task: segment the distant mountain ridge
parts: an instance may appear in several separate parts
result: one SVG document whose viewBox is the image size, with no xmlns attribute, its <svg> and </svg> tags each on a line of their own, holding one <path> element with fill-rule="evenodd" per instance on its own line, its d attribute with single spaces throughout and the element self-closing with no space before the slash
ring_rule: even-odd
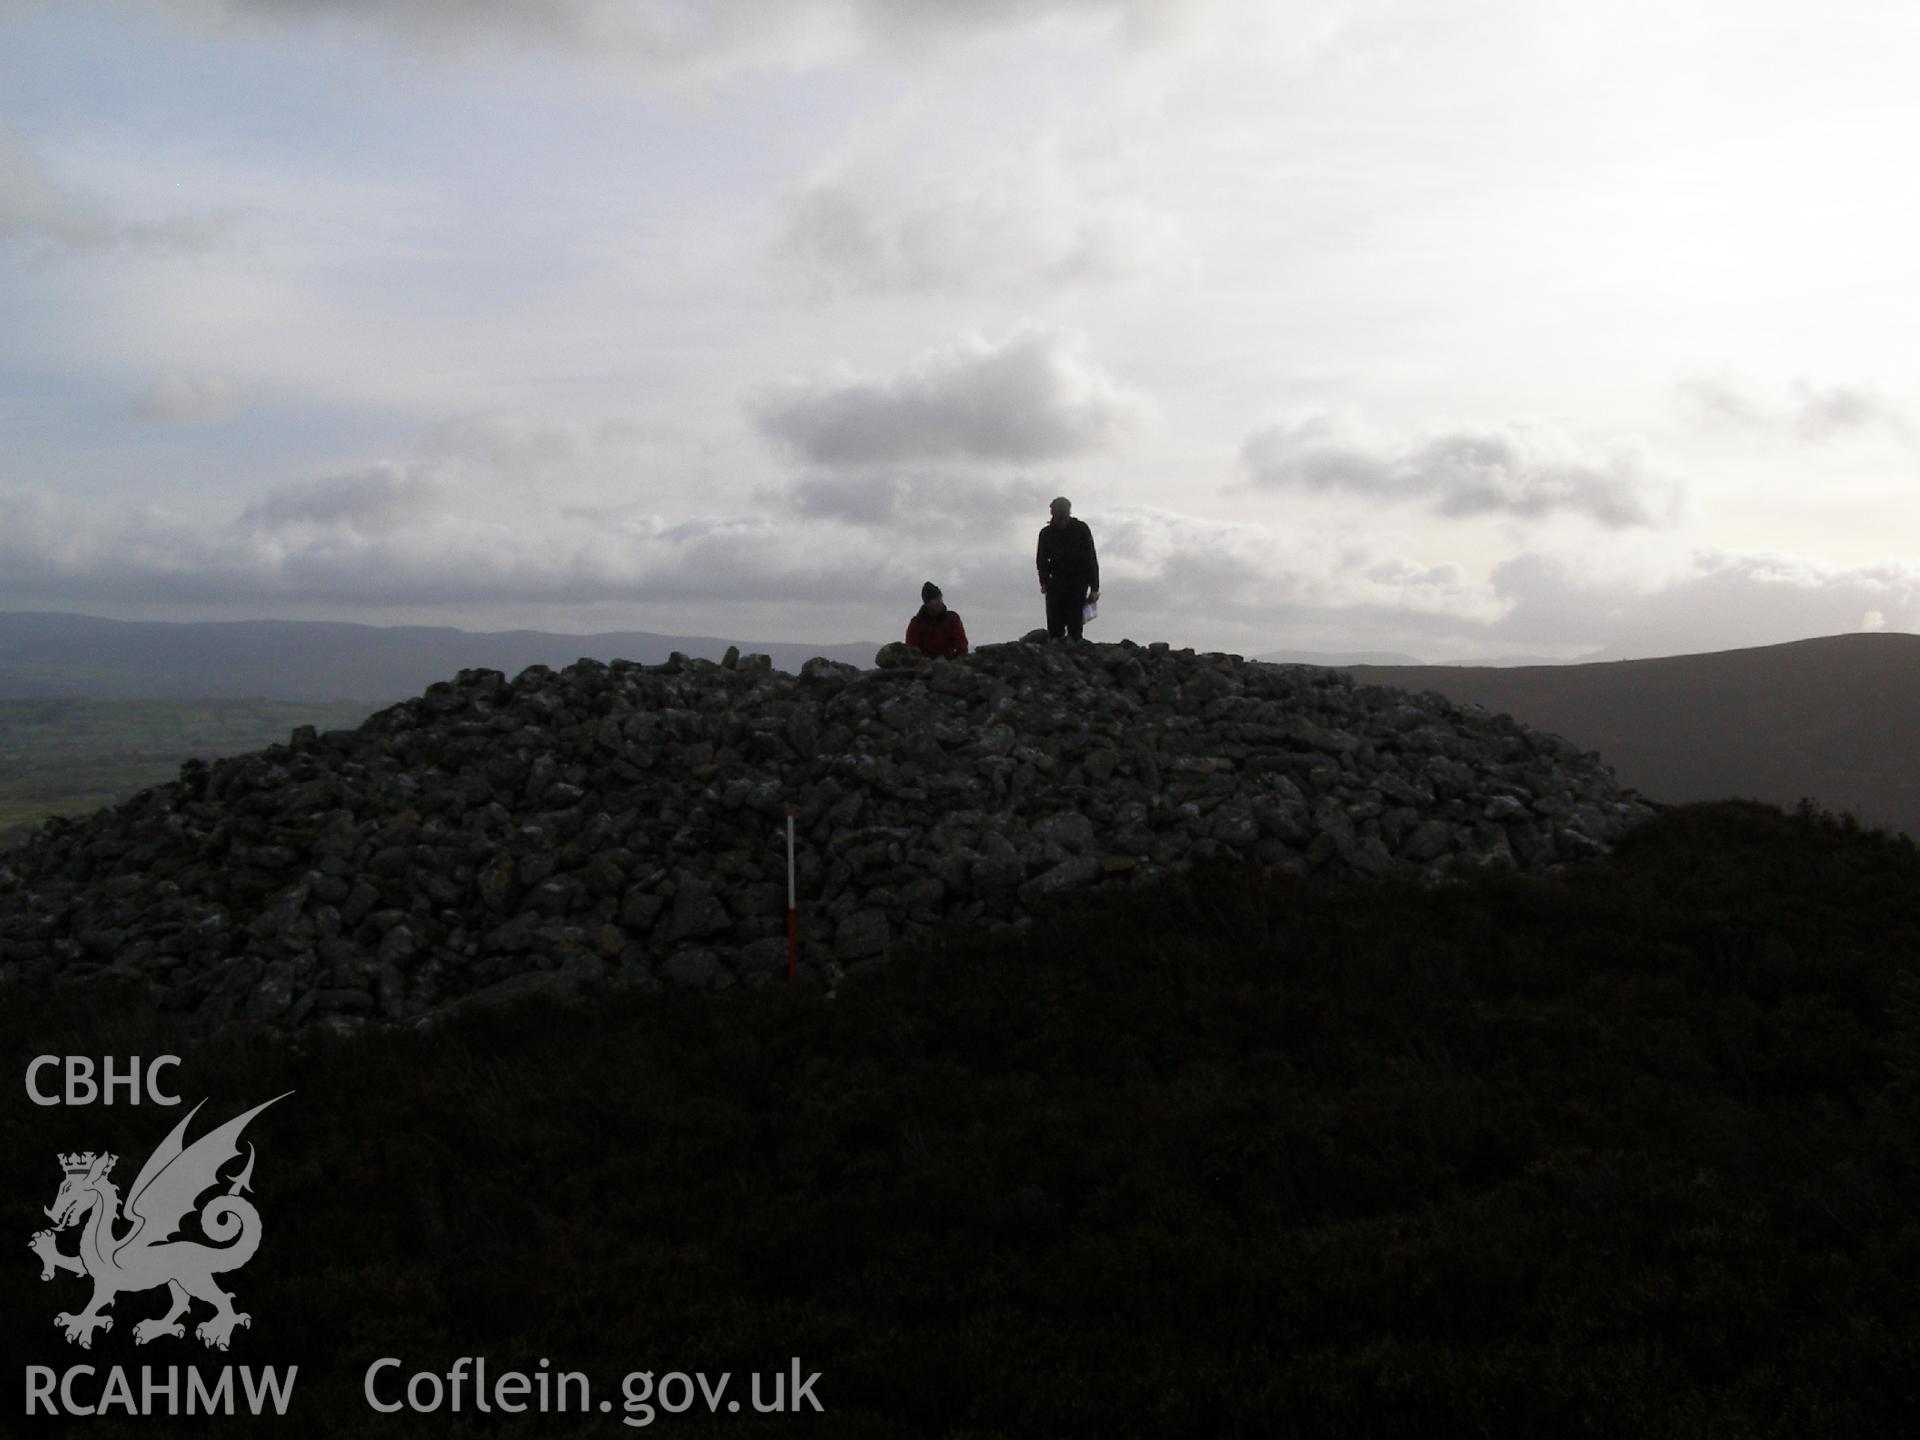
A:
<svg viewBox="0 0 1920 1440">
<path fill-rule="evenodd" d="M 1332 652 L 1291 649 L 1280 649 L 1259 654 L 1251 658 L 1267 663 L 1316 665 L 1331 668 L 1349 668 L 1357 666 L 1425 667 L 1429 664 L 1418 657 L 1400 652 L 1380 651 Z M 1448 667 L 1486 667 L 1551 666 L 1588 663 L 1606 657 L 1593 653 L 1567 659 L 1528 654 L 1487 656 L 1447 662 Z"/>
<path fill-rule="evenodd" d="M 80 697 L 394 702 L 420 693 L 426 686 L 466 668 L 492 668 L 512 675 L 534 663 L 560 668 L 582 658 L 660 663 L 676 650 L 695 658 L 719 659 L 731 643 L 746 653 L 767 653 L 776 668 L 794 673 L 812 656 L 870 666 L 877 646 L 869 642 L 828 645 L 748 641 L 630 631 L 566 634 L 535 631 L 474 632 L 448 627 L 386 627 L 336 622 L 277 620 L 181 623 L 122 621 L 58 612 L 0 612 L 0 700 Z"/>
<path fill-rule="evenodd" d="M 1458 703 L 1477 703 L 1600 752 L 1623 782 L 1664 803 L 1744 797 L 1790 807 L 1803 797 L 1866 822 L 1920 836 L 1920 738 L 1911 721 L 1920 711 L 1920 635 L 1885 632 L 1849 634 L 1745 649 L 1650 659 L 1503 668 L 1454 666 L 1347 666 L 1360 680 L 1418 691 L 1433 690 Z"/>
<path fill-rule="evenodd" d="M 1251 658 L 1266 663 L 1316 665 L 1331 668 L 1344 668 L 1361 665 L 1412 666 L 1424 663 L 1417 657 L 1399 652 L 1328 652 L 1292 649 L 1282 649 L 1262 653 Z"/>
</svg>

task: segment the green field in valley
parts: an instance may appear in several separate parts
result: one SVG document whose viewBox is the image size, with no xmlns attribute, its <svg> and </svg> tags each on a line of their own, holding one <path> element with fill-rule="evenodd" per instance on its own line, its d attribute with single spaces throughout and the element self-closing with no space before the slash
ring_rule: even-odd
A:
<svg viewBox="0 0 1920 1440">
<path fill-rule="evenodd" d="M 20 841 L 44 820 L 54 815 L 77 816 L 123 800 L 140 790 L 176 778 L 180 764 L 191 758 L 213 759 L 285 741 L 293 727 L 310 724 L 321 730 L 355 726 L 377 708 L 361 702 L 305 703 L 256 700 L 200 700 L 55 698 L 0 701 L 0 848 Z"/>
</svg>

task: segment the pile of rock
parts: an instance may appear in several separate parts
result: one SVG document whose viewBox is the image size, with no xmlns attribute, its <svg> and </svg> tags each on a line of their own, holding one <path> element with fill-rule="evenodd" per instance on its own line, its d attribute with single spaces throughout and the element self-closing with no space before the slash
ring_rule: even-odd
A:
<svg viewBox="0 0 1920 1440">
<path fill-rule="evenodd" d="M 1444 698 L 1357 685 L 1341 672 L 1148 646 L 1017 642 L 930 664 L 890 645 L 868 671 L 818 658 L 786 676 L 759 657 L 534 667 L 515 678 L 471 669 L 346 731 L 296 730 L 285 746 L 183 769 L 180 779 L 80 821 L 53 821 L 0 865 L 0 981 L 39 975 L 135 981 L 212 1022 L 415 1022 L 453 1007 L 549 987 L 761 984 L 787 971 L 785 813 L 794 810 L 801 975 L 825 982 L 941 927 L 1017 927 L 1051 897 L 1106 886 L 1146 884 L 1202 862 L 1243 860 L 1281 871 L 1441 878 L 1494 867 L 1537 871 L 1595 855 L 1653 809 L 1617 783 L 1595 754 Z"/>
</svg>

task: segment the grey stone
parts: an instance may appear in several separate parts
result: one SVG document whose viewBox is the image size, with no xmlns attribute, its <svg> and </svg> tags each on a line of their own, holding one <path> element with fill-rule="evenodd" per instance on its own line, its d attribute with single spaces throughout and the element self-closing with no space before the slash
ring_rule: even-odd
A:
<svg viewBox="0 0 1920 1440">
<path fill-rule="evenodd" d="M 255 986 L 247 1007 L 250 1018 L 260 1021 L 277 1020 L 291 1008 L 294 997 L 294 983 L 293 966 L 290 961 L 275 961 L 267 964 L 262 977 Z"/>
<path fill-rule="evenodd" d="M 891 936 L 891 930 L 886 913 L 876 910 L 857 910 L 839 923 L 834 932 L 833 952 L 836 959 L 844 962 L 882 953 L 887 949 Z"/>
<path fill-rule="evenodd" d="M 1018 893 L 1022 903 L 1030 906 L 1063 893 L 1092 883 L 1103 875 L 1103 863 L 1100 857 L 1092 855 L 1076 855 L 1066 859 L 1021 886 Z"/>
<path fill-rule="evenodd" d="M 376 952 L 376 958 L 382 965 L 404 966 L 415 957 L 417 947 L 413 931 L 406 924 L 396 924 L 383 935 Z"/>
<path fill-rule="evenodd" d="M 1085 814 L 1069 812 L 1044 816 L 1032 824 L 1031 833 L 1044 844 L 1056 845 L 1068 854 L 1081 855 L 1093 853 L 1096 847 L 1094 825 Z"/>
<path fill-rule="evenodd" d="M 645 933 L 650 931 L 666 903 L 664 897 L 640 883 L 630 887 L 623 896 L 618 913 L 619 924 L 632 933 Z"/>
<path fill-rule="evenodd" d="M 1403 845 L 1403 853 L 1410 861 L 1423 862 L 1435 859 L 1452 848 L 1454 841 L 1453 828 L 1445 822 L 1437 819 L 1429 819 L 1416 826 Z"/>
<path fill-rule="evenodd" d="M 701 948 L 680 950 L 669 957 L 661 968 L 662 977 L 674 983 L 698 989 L 716 989 L 727 976 L 725 968 L 712 950 Z"/>
<path fill-rule="evenodd" d="M 708 882 L 692 877 L 682 877 L 666 922 L 665 942 L 670 945 L 684 940 L 715 935 L 730 928 L 731 920 L 724 905 Z"/>
</svg>

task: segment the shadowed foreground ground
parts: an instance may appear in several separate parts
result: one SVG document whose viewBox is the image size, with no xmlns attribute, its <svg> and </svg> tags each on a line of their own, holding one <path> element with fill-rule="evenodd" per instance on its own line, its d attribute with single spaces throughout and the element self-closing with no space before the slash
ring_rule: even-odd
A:
<svg viewBox="0 0 1920 1440">
<path fill-rule="evenodd" d="M 295 1053 L 248 1041 L 195 1045 L 106 994 L 0 995 L 0 1050 L 16 1076 L 35 1053 L 185 1055 L 178 1090 L 214 1121 L 292 1088 L 251 1130 L 265 1244 L 228 1282 L 255 1319 L 225 1358 L 168 1339 L 135 1349 L 131 1323 L 162 1308 L 158 1292 L 121 1298 L 119 1327 L 86 1353 L 64 1344 L 50 1318 L 86 1296 L 74 1276 L 42 1286 L 25 1244 L 60 1182 L 56 1151 L 114 1148 L 128 1177 L 183 1110 L 4 1107 L 0 1228 L 14 1259 L 0 1298 L 0 1345 L 11 1365 L 298 1364 L 290 1414 L 251 1426 L 277 1435 L 621 1433 L 619 1375 L 632 1371 L 816 1369 L 824 1417 L 658 1416 L 665 1433 L 997 1436 L 1324 1435 L 1859 1436 L 1892 1433 L 1914 1402 L 1920 1268 L 1920 860 L 1910 845 L 1811 817 L 1728 803 L 1666 814 L 1599 869 L 1446 891 L 1322 890 L 1228 875 L 1105 913 L 1072 911 L 1016 946 L 958 946 L 848 981 L 835 999 L 783 990 L 490 1014 L 432 1036 L 370 1037 Z M 588 1416 L 375 1416 L 360 1397 L 367 1363 L 383 1355 L 443 1374 L 458 1356 L 586 1371 L 615 1412 Z M 181 1434 L 194 1421 L 92 1421 L 92 1434 Z"/>
</svg>

